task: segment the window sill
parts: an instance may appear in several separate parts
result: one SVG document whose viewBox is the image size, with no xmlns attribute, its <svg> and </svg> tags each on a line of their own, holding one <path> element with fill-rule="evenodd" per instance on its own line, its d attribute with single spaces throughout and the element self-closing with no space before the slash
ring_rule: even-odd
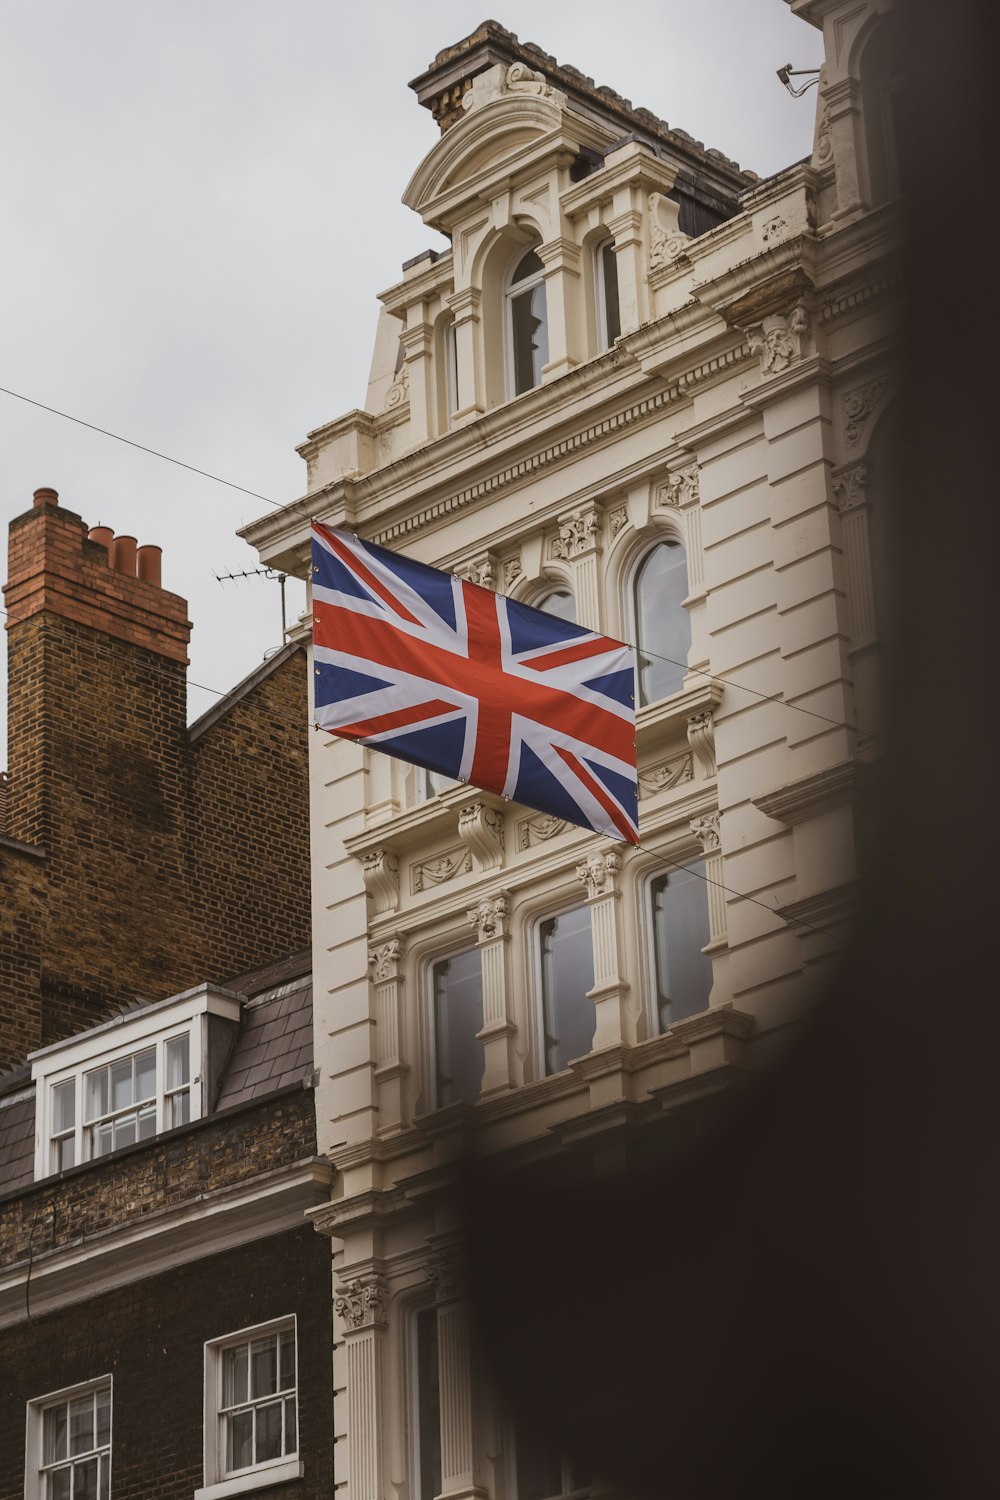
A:
<svg viewBox="0 0 1000 1500">
<path fill-rule="evenodd" d="M 241 1496 L 268 1487 L 302 1478 L 305 1474 L 303 1461 L 293 1459 L 284 1461 L 220 1482 L 205 1486 L 194 1491 L 193 1500 L 223 1500 L 227 1497 Z"/>
</svg>

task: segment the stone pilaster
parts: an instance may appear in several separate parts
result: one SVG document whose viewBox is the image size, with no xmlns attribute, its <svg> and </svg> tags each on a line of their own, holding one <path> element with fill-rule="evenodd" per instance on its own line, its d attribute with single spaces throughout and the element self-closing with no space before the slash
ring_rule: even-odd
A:
<svg viewBox="0 0 1000 1500">
<path fill-rule="evenodd" d="M 406 330 L 402 335 L 409 400 L 411 426 L 416 440 L 432 436 L 432 416 L 435 407 L 432 357 L 433 325 L 425 319 L 425 305 L 417 302 L 408 309 Z"/>
<path fill-rule="evenodd" d="M 537 247 L 544 269 L 548 331 L 548 360 L 543 369 L 543 379 L 550 379 L 566 373 L 585 358 L 585 352 L 579 345 L 579 331 L 581 320 L 575 305 L 581 297 L 580 250 L 573 240 L 559 239 Z"/>
<path fill-rule="evenodd" d="M 375 1079 L 378 1091 L 379 1133 L 398 1128 L 403 1119 L 403 1080 L 408 1069 L 403 1057 L 403 960 L 405 949 L 404 935 L 397 934 L 369 949 L 369 963 L 374 991 L 375 1028 L 374 1033 Z"/>
<path fill-rule="evenodd" d="M 457 409 L 451 416 L 451 424 L 453 428 L 476 418 L 485 411 L 485 400 L 476 345 L 482 331 L 480 305 L 482 293 L 478 287 L 468 286 L 457 291 L 447 300 L 454 316 L 457 372 Z"/>
<path fill-rule="evenodd" d="M 708 885 L 710 948 L 725 947 L 727 936 L 726 893 L 723 887 L 723 866 L 718 813 L 710 813 L 692 820 L 690 826 L 692 832 L 701 845 L 704 856 L 705 869 Z"/>
<path fill-rule="evenodd" d="M 579 623 L 594 631 L 603 632 L 603 594 L 599 573 L 603 519 L 600 509 L 594 505 L 585 505 L 560 518 L 559 532 L 549 545 L 552 555 L 569 563 L 573 574 L 573 586 Z"/>
<path fill-rule="evenodd" d="M 831 479 L 834 498 L 841 517 L 843 545 L 847 575 L 851 651 L 856 652 L 872 644 L 876 639 L 876 624 L 867 493 L 867 470 L 863 463 L 857 462 L 842 466 L 832 472 Z"/>
<path fill-rule="evenodd" d="M 368 1273 L 346 1281 L 335 1291 L 334 1309 L 342 1324 L 346 1359 L 348 1466 L 350 1500 L 386 1500 L 385 1457 L 387 1449 L 386 1342 L 386 1287 L 383 1277 Z"/>
<path fill-rule="evenodd" d="M 593 1050 L 636 1040 L 633 1020 L 629 1015 L 626 1002 L 628 986 L 623 976 L 620 888 L 622 856 L 616 848 L 595 851 L 576 866 L 577 877 L 585 886 L 591 917 L 594 971 L 594 985 L 588 993 L 596 1008 L 596 1023 Z"/>
<path fill-rule="evenodd" d="M 437 1310 L 442 1486 L 441 1495 L 449 1500 L 479 1500 L 486 1492 L 475 1483 L 474 1407 L 467 1306 L 458 1252 L 450 1246 L 435 1251 L 426 1275 L 435 1287 Z"/>
<path fill-rule="evenodd" d="M 483 1009 L 483 1026 L 477 1037 L 484 1045 L 485 1063 L 481 1092 L 484 1097 L 508 1090 L 516 1082 L 515 1073 L 514 1042 L 516 1027 L 510 1013 L 509 939 L 509 897 L 505 891 L 481 898 L 477 905 L 468 909 L 468 918 L 477 933 L 482 969 Z"/>
</svg>

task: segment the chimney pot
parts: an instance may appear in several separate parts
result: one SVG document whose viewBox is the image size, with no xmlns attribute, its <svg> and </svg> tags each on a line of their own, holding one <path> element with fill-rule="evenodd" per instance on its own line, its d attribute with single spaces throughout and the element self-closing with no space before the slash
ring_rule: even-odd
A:
<svg viewBox="0 0 1000 1500">
<path fill-rule="evenodd" d="M 136 538 L 128 535 L 122 535 L 114 538 L 113 547 L 113 565 L 116 570 L 132 577 L 136 577 Z"/>
<path fill-rule="evenodd" d="M 109 527 L 99 526 L 90 529 L 88 533 L 89 539 L 99 543 L 105 548 L 108 554 L 108 564 L 111 565 L 111 556 L 114 539 L 113 529 Z"/>
<path fill-rule="evenodd" d="M 153 544 L 145 544 L 137 549 L 137 570 L 139 578 L 158 587 L 161 587 L 161 568 L 162 548 Z"/>
<path fill-rule="evenodd" d="M 33 502 L 36 507 L 51 506 L 56 506 L 58 502 L 58 493 L 54 488 L 48 487 L 40 487 L 33 492 Z"/>
</svg>

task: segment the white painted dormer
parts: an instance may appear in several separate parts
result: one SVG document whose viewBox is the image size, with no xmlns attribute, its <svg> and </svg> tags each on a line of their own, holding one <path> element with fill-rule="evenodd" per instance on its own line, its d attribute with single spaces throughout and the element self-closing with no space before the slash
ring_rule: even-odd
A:
<svg viewBox="0 0 1000 1500">
<path fill-rule="evenodd" d="M 241 996 L 207 983 L 152 1005 L 122 1013 L 98 1026 L 34 1052 L 30 1057 L 36 1092 L 35 1180 L 97 1159 L 202 1117 L 213 1109 L 216 1086 L 240 1020 Z"/>
</svg>

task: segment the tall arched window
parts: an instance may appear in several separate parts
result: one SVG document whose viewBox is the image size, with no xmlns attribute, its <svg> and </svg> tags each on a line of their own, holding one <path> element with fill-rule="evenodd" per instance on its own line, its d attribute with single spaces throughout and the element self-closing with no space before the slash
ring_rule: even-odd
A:
<svg viewBox="0 0 1000 1500">
<path fill-rule="evenodd" d="M 516 396 L 541 384 L 543 367 L 548 359 L 547 318 L 543 263 L 535 250 L 530 250 L 518 260 L 513 269 L 506 295 L 506 311 L 508 362 L 508 395 Z"/>
<path fill-rule="evenodd" d="M 595 250 L 595 281 L 597 304 L 597 328 L 599 349 L 602 353 L 612 347 L 621 332 L 621 326 L 616 253 L 613 239 L 607 238 L 599 243 Z"/>
<path fill-rule="evenodd" d="M 535 607 L 560 619 L 575 623 L 577 618 L 574 594 L 566 587 L 553 587 L 536 600 L 532 601 Z"/>
<path fill-rule="evenodd" d="M 647 552 L 633 575 L 631 601 L 637 656 L 638 706 L 654 702 L 680 690 L 683 684 L 691 640 L 690 618 L 683 605 L 688 585 L 685 549 L 677 538 L 667 537 Z"/>
<path fill-rule="evenodd" d="M 654 877 L 649 883 L 649 911 L 654 962 L 655 1002 L 660 1032 L 664 1031 L 676 1021 L 707 1009 L 712 986 L 712 961 L 702 950 L 710 941 L 708 898 L 703 861 L 685 861 L 687 868 L 676 867 Z"/>
</svg>

